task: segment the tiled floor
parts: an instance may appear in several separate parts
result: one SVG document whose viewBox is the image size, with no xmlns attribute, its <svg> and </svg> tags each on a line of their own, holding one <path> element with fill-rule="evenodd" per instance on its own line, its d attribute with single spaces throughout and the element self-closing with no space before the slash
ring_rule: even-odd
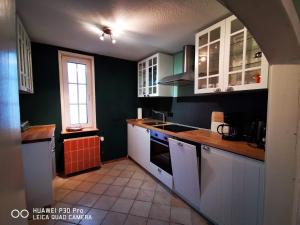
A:
<svg viewBox="0 0 300 225">
<path fill-rule="evenodd" d="M 28 224 L 36 225 L 37 224 L 51 224 L 64 225 L 71 224 L 94 225 L 172 225 L 180 224 L 187 225 L 205 225 L 210 224 L 185 203 L 173 194 L 159 182 L 132 161 L 130 160 L 123 160 L 106 164 L 98 170 L 66 178 L 57 177 L 54 182 L 55 192 L 55 203 L 54 207 L 61 208 L 72 208 L 81 209 L 84 214 L 92 216 L 93 220 L 80 220 L 80 219 L 53 221 L 32 221 Z"/>
</svg>

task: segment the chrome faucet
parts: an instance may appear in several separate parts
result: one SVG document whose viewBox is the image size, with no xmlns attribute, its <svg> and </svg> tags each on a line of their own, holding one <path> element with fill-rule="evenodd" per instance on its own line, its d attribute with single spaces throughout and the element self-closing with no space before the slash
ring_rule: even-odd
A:
<svg viewBox="0 0 300 225">
<path fill-rule="evenodd" d="M 152 110 L 152 112 L 158 114 L 162 115 L 163 120 L 164 124 L 166 121 L 166 117 L 165 113 L 160 111 Z"/>
</svg>

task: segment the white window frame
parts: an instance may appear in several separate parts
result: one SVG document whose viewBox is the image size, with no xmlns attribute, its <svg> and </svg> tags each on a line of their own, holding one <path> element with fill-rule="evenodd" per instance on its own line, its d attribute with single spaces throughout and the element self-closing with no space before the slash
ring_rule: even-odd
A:
<svg viewBox="0 0 300 225">
<path fill-rule="evenodd" d="M 94 57 L 92 56 L 85 55 L 74 53 L 63 51 L 58 51 L 59 65 L 60 88 L 61 108 L 62 127 L 62 131 L 65 132 L 67 127 L 71 126 L 69 111 L 69 100 L 68 85 L 67 66 L 63 66 L 68 62 L 72 62 L 88 65 L 86 66 L 87 72 L 87 108 L 88 124 L 80 124 L 81 128 L 96 129 L 96 116 L 95 93 L 95 82 L 94 61 Z"/>
</svg>

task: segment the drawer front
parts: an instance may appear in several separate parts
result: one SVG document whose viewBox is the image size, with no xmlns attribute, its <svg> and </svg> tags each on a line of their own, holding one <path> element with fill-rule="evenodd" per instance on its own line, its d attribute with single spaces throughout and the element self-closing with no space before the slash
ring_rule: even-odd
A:
<svg viewBox="0 0 300 225">
<path fill-rule="evenodd" d="M 152 174 L 154 176 L 164 184 L 171 189 L 173 188 L 173 179 L 172 175 L 169 174 L 163 170 L 158 167 L 154 164 L 150 162 L 150 171 Z"/>
</svg>

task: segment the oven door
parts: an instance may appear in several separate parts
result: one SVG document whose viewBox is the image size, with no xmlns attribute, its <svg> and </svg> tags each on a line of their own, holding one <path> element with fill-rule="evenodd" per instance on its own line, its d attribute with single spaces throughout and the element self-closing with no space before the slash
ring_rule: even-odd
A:
<svg viewBox="0 0 300 225">
<path fill-rule="evenodd" d="M 171 175 L 172 175 L 172 168 L 171 163 L 170 152 L 169 148 L 168 141 L 164 141 L 156 138 L 155 137 L 151 137 L 150 152 L 150 161 L 157 166 L 165 171 Z"/>
</svg>

